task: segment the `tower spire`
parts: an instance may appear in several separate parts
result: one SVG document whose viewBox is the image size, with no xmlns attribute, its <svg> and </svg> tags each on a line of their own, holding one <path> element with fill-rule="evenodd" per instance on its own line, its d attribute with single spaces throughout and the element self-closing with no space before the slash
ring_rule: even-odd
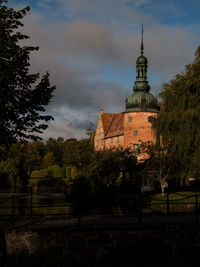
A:
<svg viewBox="0 0 200 267">
<path fill-rule="evenodd" d="M 136 80 L 134 84 L 133 89 L 134 93 L 129 96 L 126 100 L 126 112 L 158 112 L 159 108 L 158 110 L 157 99 L 149 92 L 150 90 L 150 86 L 148 83 L 147 76 L 148 62 L 147 58 L 143 55 L 144 53 L 143 35 L 144 33 L 143 29 L 143 25 L 142 23 L 141 36 L 140 54 L 138 57 L 136 61 Z"/>
<path fill-rule="evenodd" d="M 135 91 L 149 91 L 150 89 L 150 87 L 147 80 L 147 72 L 148 62 L 147 58 L 143 55 L 144 53 L 143 35 L 144 31 L 143 30 L 143 25 L 142 23 L 141 38 L 141 53 L 139 57 L 137 58 L 136 65 L 136 80 L 133 89 Z"/>
<path fill-rule="evenodd" d="M 141 55 L 143 55 L 144 51 L 143 37 L 144 32 L 143 29 L 143 23 L 142 25 L 141 38 Z"/>
</svg>

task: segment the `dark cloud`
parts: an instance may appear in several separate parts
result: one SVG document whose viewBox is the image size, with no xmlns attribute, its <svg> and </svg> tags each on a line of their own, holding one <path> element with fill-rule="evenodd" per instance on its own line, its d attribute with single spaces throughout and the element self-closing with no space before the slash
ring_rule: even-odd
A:
<svg viewBox="0 0 200 267">
<path fill-rule="evenodd" d="M 55 122 L 51 123 L 49 129 L 44 136 L 63 136 L 64 138 L 85 136 L 85 130 L 91 122 L 95 124 L 97 120 L 98 111 L 101 107 L 107 112 L 118 112 L 124 109 L 124 104 L 125 94 L 133 92 L 131 88 L 125 88 L 122 84 L 118 84 L 114 79 L 113 74 L 111 81 L 105 81 L 102 72 L 105 66 L 112 68 L 112 65 L 120 67 L 122 65 L 133 69 L 133 75 L 132 80 L 135 79 L 134 71 L 136 58 L 139 54 L 140 38 L 140 33 L 135 26 L 131 30 L 120 25 L 120 17 L 132 17 L 134 10 L 136 15 L 131 18 L 136 24 L 145 17 L 146 21 L 150 21 L 149 17 L 132 8 L 127 7 L 130 1 L 120 0 L 116 2 L 113 0 L 107 6 L 108 10 L 104 10 L 104 6 L 107 1 L 95 1 L 95 4 L 89 0 L 72 1 L 66 0 L 67 5 L 73 14 L 83 14 L 87 6 L 91 4 L 87 12 L 95 13 L 100 12 L 104 16 L 109 13 L 112 18 L 114 12 L 112 8 L 114 5 L 118 23 L 113 16 L 113 23 L 106 23 L 94 21 L 90 19 L 76 18 L 66 22 L 61 21 L 45 23 L 39 14 L 33 13 L 25 19 L 24 31 L 31 36 L 29 43 L 40 46 L 40 50 L 32 55 L 31 60 L 31 71 L 44 73 L 46 70 L 50 70 L 51 83 L 56 85 L 55 97 L 48 109 L 48 110 L 55 118 Z M 153 79 L 152 90 L 155 94 L 158 92 L 162 82 L 166 81 L 170 79 L 188 63 L 192 61 L 193 50 L 191 48 L 191 42 L 195 42 L 196 38 L 188 29 L 177 26 L 173 28 L 168 26 L 158 24 L 151 22 L 145 29 L 144 42 L 145 40 L 145 54 L 149 60 L 149 66 L 152 77 L 155 73 L 158 78 Z M 135 1 L 138 6 L 147 4 L 148 1 Z"/>
</svg>

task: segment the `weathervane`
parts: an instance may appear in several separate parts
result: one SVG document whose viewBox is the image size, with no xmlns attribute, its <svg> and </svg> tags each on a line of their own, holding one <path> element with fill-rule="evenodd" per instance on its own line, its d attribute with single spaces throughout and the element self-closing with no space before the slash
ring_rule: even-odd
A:
<svg viewBox="0 0 200 267">
<path fill-rule="evenodd" d="M 143 32 L 144 34 L 143 27 L 143 23 L 142 25 L 141 38 L 141 55 L 143 55 L 144 51 L 143 37 Z"/>
</svg>

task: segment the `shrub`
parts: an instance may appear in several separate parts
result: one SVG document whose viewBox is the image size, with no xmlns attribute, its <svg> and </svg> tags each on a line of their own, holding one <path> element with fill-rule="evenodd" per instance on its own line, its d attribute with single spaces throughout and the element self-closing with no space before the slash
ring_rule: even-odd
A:
<svg viewBox="0 0 200 267">
<path fill-rule="evenodd" d="M 65 176 L 65 172 L 64 168 L 59 166 L 60 165 L 52 165 L 47 168 L 49 173 L 47 174 L 51 175 L 48 177 L 57 178 L 64 178 Z"/>
<path fill-rule="evenodd" d="M 30 176 L 30 178 L 40 178 L 40 171 L 36 170 L 34 172 L 33 170 Z"/>
</svg>

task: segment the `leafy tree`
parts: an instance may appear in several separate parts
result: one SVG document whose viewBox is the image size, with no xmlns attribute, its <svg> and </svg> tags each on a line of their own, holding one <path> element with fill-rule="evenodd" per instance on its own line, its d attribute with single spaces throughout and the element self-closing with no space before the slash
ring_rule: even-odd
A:
<svg viewBox="0 0 200 267">
<path fill-rule="evenodd" d="M 28 143 L 24 145 L 23 150 L 24 164 L 24 168 L 27 172 L 28 176 L 30 176 L 31 172 L 40 168 L 42 162 L 42 158 L 37 147 L 38 143 L 39 142 L 28 142 Z"/>
<path fill-rule="evenodd" d="M 112 189 L 115 187 L 120 187 L 120 186 L 124 187 L 130 185 L 130 180 L 126 179 L 126 175 L 127 173 L 134 177 L 133 173 L 136 174 L 136 168 L 137 170 L 136 164 L 137 162 L 133 152 L 129 148 L 125 149 L 121 148 L 113 148 L 108 150 L 102 151 L 94 151 L 92 159 L 90 165 L 85 169 L 85 174 L 90 182 L 92 188 L 96 190 L 102 190 L 108 188 Z"/>
<path fill-rule="evenodd" d="M 56 163 L 60 165 L 61 167 L 63 163 L 63 158 L 64 148 L 65 146 L 64 139 L 60 137 L 56 138 L 58 139 L 53 138 L 49 138 L 47 142 L 47 150 L 48 152 L 52 152 Z"/>
<path fill-rule="evenodd" d="M 33 74 L 29 72 L 30 62 L 30 53 L 38 50 L 38 47 L 26 46 L 21 46 L 22 42 L 30 37 L 19 32 L 19 30 L 23 25 L 21 21 L 25 15 L 29 12 L 30 8 L 26 6 L 23 10 L 16 11 L 11 8 L 7 8 L 7 0 L 0 0 L 0 127 L 1 131 L 0 140 L 0 144 L 9 144 L 14 142 L 19 139 L 24 140 L 30 139 L 35 140 L 42 139 L 36 135 L 43 132 L 47 127 L 47 125 L 43 123 L 53 119 L 50 115 L 41 115 L 45 110 L 44 106 L 49 104 L 52 97 L 55 87 L 51 87 L 49 81 L 49 75 L 48 71 L 39 81 L 39 73 Z"/>
<path fill-rule="evenodd" d="M 192 63 L 187 65 L 182 73 L 176 75 L 176 77 L 167 84 L 164 84 L 161 96 L 163 100 L 163 107 L 158 116 L 153 122 L 153 126 L 155 130 L 157 138 L 157 142 L 161 144 L 165 149 L 167 146 L 167 151 L 173 154 L 175 158 L 181 159 L 183 168 L 181 168 L 179 172 L 183 172 L 187 175 L 192 175 L 196 176 L 200 174 L 200 164 L 199 160 L 200 154 L 200 112 L 200 47 L 198 47 L 195 54 L 195 58 Z"/>
<path fill-rule="evenodd" d="M 54 156 L 52 152 L 49 152 L 44 156 L 42 164 L 42 168 L 46 168 L 51 165 L 55 165 L 56 164 Z"/>
<path fill-rule="evenodd" d="M 23 145 L 19 143 L 16 143 L 11 146 L 9 150 L 6 149 L 5 146 L 1 146 L 1 150 L 4 155 L 1 159 L 0 164 L 0 181 L 1 185 L 5 185 L 19 186 L 26 185 L 28 177 L 26 172 L 24 168 L 23 147 Z"/>
<path fill-rule="evenodd" d="M 76 167 L 77 170 L 80 171 L 88 167 L 91 162 L 92 158 L 93 150 L 92 146 L 90 144 L 90 140 L 88 139 L 84 139 L 79 141 L 75 139 L 68 139 L 65 143 L 65 149 L 63 157 L 63 162 L 65 166 L 72 166 Z"/>
<path fill-rule="evenodd" d="M 145 161 L 141 164 L 143 165 L 143 169 L 141 173 L 141 175 L 143 179 L 147 179 L 155 184 L 159 184 L 161 191 L 163 197 L 165 193 L 165 188 L 168 187 L 170 181 L 176 174 L 180 166 L 180 162 L 176 157 L 175 159 L 174 154 L 171 153 L 165 148 L 161 145 L 157 144 L 152 144 L 152 142 L 141 142 L 140 148 L 143 155 L 147 155 Z"/>
<path fill-rule="evenodd" d="M 90 182 L 92 185 L 92 187 L 101 190 L 107 188 L 113 188 L 116 184 L 120 174 L 120 158 L 111 150 L 107 150 L 103 151 L 97 151 L 95 154 L 94 160 L 88 169 L 88 173 Z"/>
</svg>

